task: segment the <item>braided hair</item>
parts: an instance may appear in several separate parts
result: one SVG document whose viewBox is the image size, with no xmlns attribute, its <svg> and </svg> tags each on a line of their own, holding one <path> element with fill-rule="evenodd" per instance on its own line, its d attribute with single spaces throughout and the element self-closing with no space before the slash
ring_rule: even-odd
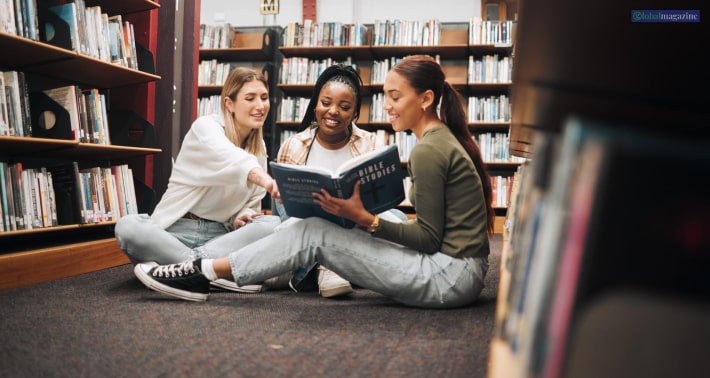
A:
<svg viewBox="0 0 710 378">
<path fill-rule="evenodd" d="M 316 122 L 315 115 L 315 111 L 320 93 L 325 84 L 331 82 L 339 82 L 348 85 L 354 92 L 356 102 L 354 114 L 354 120 L 358 119 L 362 100 L 361 95 L 362 80 L 356 69 L 349 65 L 339 64 L 334 64 L 323 71 L 318 78 L 314 86 L 313 93 L 310 99 L 300 126 L 298 132 L 302 131 L 306 129 Z"/>
</svg>

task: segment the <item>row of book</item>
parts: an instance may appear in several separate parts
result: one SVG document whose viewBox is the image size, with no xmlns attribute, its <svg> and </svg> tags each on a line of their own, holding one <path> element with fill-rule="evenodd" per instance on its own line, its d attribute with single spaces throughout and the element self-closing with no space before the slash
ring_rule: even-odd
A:
<svg viewBox="0 0 710 378">
<path fill-rule="evenodd" d="M 198 97 L 197 102 L 197 112 L 198 116 L 208 115 L 213 114 L 221 114 L 221 95 L 212 95 L 210 96 L 202 97 Z"/>
<path fill-rule="evenodd" d="M 485 45 L 489 44 L 505 46 L 509 46 L 513 44 L 514 38 L 514 34 L 513 30 L 514 22 L 510 20 L 484 20 L 480 17 L 474 17 L 469 19 L 468 38 L 469 45 Z"/>
<path fill-rule="evenodd" d="M 283 29 L 282 42 L 282 47 L 321 47 L 344 46 L 435 46 L 440 44 L 441 38 L 441 22 L 435 18 L 426 21 L 412 20 L 375 20 L 373 24 L 369 25 L 359 23 L 349 24 L 338 22 L 329 22 L 317 23 L 307 18 L 303 23 L 291 22 Z M 509 20 L 493 21 L 483 20 L 479 17 L 474 17 L 469 19 L 467 32 L 469 45 L 489 45 L 510 46 L 514 42 L 513 30 L 514 22 Z"/>
<path fill-rule="evenodd" d="M 233 47 L 234 35 L 234 31 L 230 23 L 221 23 L 216 25 L 200 24 L 199 47 L 203 49 L 224 49 Z"/>
<path fill-rule="evenodd" d="M 499 133 L 487 132 L 478 134 L 473 136 L 474 141 L 478 144 L 484 162 L 491 163 L 523 163 L 526 159 L 511 155 L 509 151 L 509 138 L 507 133 Z M 375 130 L 377 145 L 397 145 L 401 161 L 408 161 L 411 151 L 417 143 L 416 136 L 412 133 L 401 131 L 396 132 L 382 129 Z M 285 141 L 289 137 L 297 133 L 292 130 L 282 130 L 280 134 L 281 141 Z"/>
<path fill-rule="evenodd" d="M 511 105 L 509 97 L 506 95 L 480 97 L 472 96 L 467 98 L 467 121 L 471 123 L 478 122 L 510 122 L 511 118 Z M 385 99 L 383 93 L 377 93 L 371 96 L 369 118 L 369 122 L 389 122 L 388 117 L 384 108 L 384 103 Z M 290 106 L 290 103 L 285 104 Z M 295 104 L 300 106 L 300 103 Z"/>
<path fill-rule="evenodd" d="M 373 60 L 370 72 L 370 83 L 384 83 L 386 75 L 395 64 L 399 62 L 403 58 L 395 57 L 389 57 L 391 58 L 380 60 Z M 436 60 L 440 62 L 440 59 L 437 54 Z"/>
<path fill-rule="evenodd" d="M 311 59 L 307 57 L 287 57 L 282 60 L 279 77 L 279 84 L 303 85 L 314 84 L 322 70 L 335 63 L 341 63 L 354 66 L 351 56 L 341 61 L 337 61 L 331 58 L 323 59 Z M 500 57 L 496 55 L 486 55 L 478 59 L 471 55 L 468 57 L 466 78 L 467 82 L 472 84 L 487 83 L 512 83 L 512 59 L 508 57 Z M 373 62 L 370 72 L 370 84 L 382 84 L 388 72 L 392 66 L 401 60 L 402 58 L 393 57 Z M 435 60 L 440 61 L 440 56 L 432 56 Z"/>
<path fill-rule="evenodd" d="M 121 15 L 110 16 L 102 11 L 100 6 L 87 6 L 84 0 L 58 1 L 14 0 L 0 0 L 0 30 L 6 33 L 44 42 L 104 61 L 132 68 L 138 69 L 137 51 L 133 24 L 123 20 Z"/>
<path fill-rule="evenodd" d="M 116 221 L 124 215 L 138 213 L 137 203 L 134 182 L 132 171 L 126 164 L 108 167 L 94 167 L 82 169 L 78 169 L 75 163 L 74 170 L 75 177 L 78 187 L 81 223 L 94 223 L 110 221 Z"/>
<path fill-rule="evenodd" d="M 50 227 L 62 224 L 80 224 L 116 221 L 123 215 L 138 213 L 132 170 L 126 165 L 119 165 L 108 167 L 93 167 L 80 169 L 77 162 L 56 166 L 33 168 L 26 167 L 20 162 L 10 163 L 0 161 L 0 231 L 11 231 Z"/>
<path fill-rule="evenodd" d="M 282 46 L 287 47 L 326 47 L 349 46 L 392 46 L 396 45 L 405 46 L 435 45 L 439 43 L 441 31 L 439 20 L 419 21 L 391 20 L 375 20 L 373 25 L 369 26 L 359 23 L 350 24 L 339 22 L 328 22 L 318 23 L 306 18 L 303 23 L 291 22 L 283 29 Z"/>
<path fill-rule="evenodd" d="M 17 35 L 26 38 L 34 40 L 40 40 L 40 34 L 36 0 L 0 0 L 0 31 L 9 34 Z"/>
<path fill-rule="evenodd" d="M 506 162 L 521 163 L 526 160 L 523 158 L 511 155 L 509 148 L 510 142 L 508 132 L 486 132 L 474 134 L 473 137 L 479 147 L 482 157 L 485 162 Z"/>
<path fill-rule="evenodd" d="M 0 208 L 0 231 L 21 230 L 54 226 L 58 224 L 58 220 L 54 189 L 52 177 L 52 173 L 43 167 L 38 169 L 30 168 L 24 169 L 21 163 L 10 164 L 0 161 L 0 200 L 2 204 Z"/>
<path fill-rule="evenodd" d="M 513 58 L 506 56 L 501 58 L 496 54 L 492 55 L 486 55 L 477 60 L 472 56 L 468 56 L 467 79 L 468 83 L 512 83 Z"/>
<path fill-rule="evenodd" d="M 102 144 L 107 145 L 111 144 L 107 109 L 106 96 L 96 88 L 83 89 L 75 85 L 62 86 L 41 91 L 29 93 L 25 75 L 22 71 L 4 71 L 0 77 L 0 136 L 12 136 L 29 137 L 34 136 L 73 140 L 85 143 Z"/>
<path fill-rule="evenodd" d="M 30 107 L 27 82 L 24 72 L 18 71 L 3 71 L 0 75 L 0 136 L 30 136 L 32 133 Z"/>
<path fill-rule="evenodd" d="M 198 86 L 220 86 L 224 84 L 224 81 L 235 66 L 234 64 L 227 62 L 221 62 L 216 59 L 209 60 L 201 60 L 198 69 Z"/>
<path fill-rule="evenodd" d="M 499 96 L 476 97 L 468 97 L 467 102 L 467 120 L 472 123 L 477 122 L 510 122 L 511 118 L 511 107 L 510 98 L 506 95 L 497 95 Z M 302 119 L 310 98 L 306 97 L 295 97 L 287 96 L 282 98 L 278 108 L 276 118 L 278 122 L 300 122 Z M 389 122 L 388 116 L 384 110 L 384 93 L 375 93 L 370 98 L 369 113 L 368 122 Z M 198 107 L 202 104 L 205 98 L 201 98 Z"/>
<path fill-rule="evenodd" d="M 368 27 L 359 23 L 349 24 L 345 24 L 341 22 L 329 22 L 317 23 L 310 19 L 305 19 L 303 23 L 293 22 L 287 24 L 282 33 L 282 46 L 287 47 L 323 47 L 346 46 L 365 46 L 369 45 L 368 36 Z"/>
<path fill-rule="evenodd" d="M 492 206 L 495 207 L 508 208 L 510 202 L 511 192 L 517 172 L 513 176 L 491 175 L 490 176 L 491 185 L 492 189 Z"/>
<path fill-rule="evenodd" d="M 79 86 L 70 85 L 42 91 L 43 93 L 66 110 L 70 121 L 72 139 L 84 143 L 111 145 L 109 129 L 106 96 L 96 88 L 82 90 Z"/>
<path fill-rule="evenodd" d="M 468 97 L 467 104 L 467 118 L 468 122 L 511 122 L 511 111 L 512 111 L 510 99 L 507 95 L 497 95 L 499 96 L 475 97 Z"/>
<path fill-rule="evenodd" d="M 378 19 L 374 21 L 372 37 L 372 46 L 434 46 L 440 44 L 441 32 L 441 22 L 436 19 L 432 19 L 425 21 L 412 21 L 395 19 L 382 21 Z"/>
<path fill-rule="evenodd" d="M 491 175 L 490 179 L 492 187 L 492 207 L 508 208 L 510 202 L 512 190 L 515 181 L 518 176 L 518 172 L 515 172 L 513 176 Z M 404 187 L 405 199 L 399 206 L 412 206 L 409 196 L 410 189 L 412 184 L 410 176 L 404 178 Z"/>
<path fill-rule="evenodd" d="M 336 60 L 332 58 L 328 58 L 317 60 L 310 59 L 305 57 L 292 57 L 283 59 L 279 75 L 279 84 L 301 85 L 306 84 L 314 84 L 323 71 L 334 64 L 341 63 L 345 65 L 349 65 L 357 68 L 350 56 L 343 60 Z"/>
</svg>

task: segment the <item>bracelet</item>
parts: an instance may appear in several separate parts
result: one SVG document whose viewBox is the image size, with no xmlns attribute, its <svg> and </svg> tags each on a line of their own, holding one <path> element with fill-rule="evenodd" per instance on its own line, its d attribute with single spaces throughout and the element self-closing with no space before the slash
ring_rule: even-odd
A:
<svg viewBox="0 0 710 378">
<path fill-rule="evenodd" d="M 379 223 L 380 220 L 378 215 L 375 215 L 373 221 L 371 225 L 367 227 L 366 231 L 370 233 L 371 234 L 373 233 L 379 228 L 380 222 Z"/>
</svg>

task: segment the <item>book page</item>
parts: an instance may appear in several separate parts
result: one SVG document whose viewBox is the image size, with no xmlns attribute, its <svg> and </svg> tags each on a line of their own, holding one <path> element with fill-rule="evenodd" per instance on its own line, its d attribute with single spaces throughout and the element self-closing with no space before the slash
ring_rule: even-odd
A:
<svg viewBox="0 0 710 378">
<path fill-rule="evenodd" d="M 292 164 L 282 163 L 273 163 L 278 165 L 284 168 L 293 170 L 306 172 L 310 172 L 331 177 L 336 177 L 335 173 L 323 167 L 317 166 L 312 166 Z"/>
<path fill-rule="evenodd" d="M 333 175 L 333 177 L 338 177 L 342 176 L 345 172 L 378 155 L 382 154 L 387 151 L 396 146 L 392 145 L 390 146 L 386 146 L 364 153 L 349 160 L 341 164 L 338 168 Z"/>
</svg>

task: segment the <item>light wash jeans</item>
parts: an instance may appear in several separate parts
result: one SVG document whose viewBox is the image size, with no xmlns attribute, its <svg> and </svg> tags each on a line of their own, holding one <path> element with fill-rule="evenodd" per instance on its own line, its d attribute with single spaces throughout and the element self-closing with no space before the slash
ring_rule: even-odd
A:
<svg viewBox="0 0 710 378">
<path fill-rule="evenodd" d="M 306 267 L 301 267 L 293 272 L 293 278 L 291 279 L 290 286 L 293 290 L 299 291 L 316 290 L 317 286 L 317 274 L 312 274 L 319 264 L 317 261 Z M 380 213 L 381 218 L 393 222 L 403 222 L 408 219 L 405 213 L 398 209 L 394 208 L 387 211 Z M 279 216 L 284 226 L 289 224 L 288 220 L 291 219 L 286 213 L 284 205 L 272 199 L 271 204 L 272 214 Z"/>
<path fill-rule="evenodd" d="M 442 253 L 427 254 L 375 237 L 360 229 L 346 229 L 320 218 L 306 218 L 228 255 L 232 273 L 237 284 L 242 285 L 259 283 L 269 278 L 317 262 L 358 286 L 372 290 L 409 306 L 437 308 L 450 308 L 469 305 L 477 299 L 484 285 L 484 278 L 488 269 L 487 257 L 475 258 L 454 258 Z"/>
<path fill-rule="evenodd" d="M 119 246 L 134 264 L 142 262 L 154 261 L 160 264 L 168 264 L 177 263 L 201 257 L 210 258 L 217 258 L 226 256 L 233 251 L 272 233 L 280 223 L 280 219 L 276 216 L 264 215 L 257 217 L 250 223 L 234 231 L 228 231 L 222 223 L 204 220 L 196 220 L 181 218 L 167 229 L 162 229 L 148 214 L 131 214 L 120 218 L 115 227 L 115 233 Z"/>
</svg>

